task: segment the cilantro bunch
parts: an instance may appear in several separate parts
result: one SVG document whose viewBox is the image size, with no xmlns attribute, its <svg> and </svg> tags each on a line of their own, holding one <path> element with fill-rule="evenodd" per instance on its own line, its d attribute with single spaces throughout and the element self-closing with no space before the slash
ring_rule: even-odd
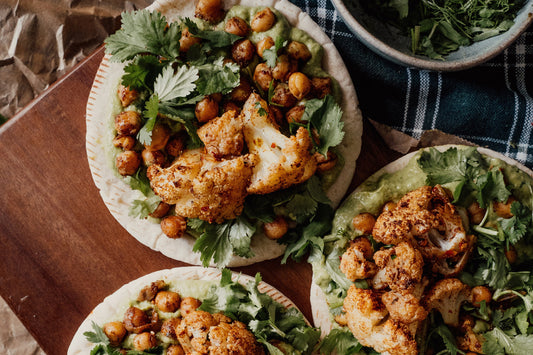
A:
<svg viewBox="0 0 533 355">
<path fill-rule="evenodd" d="M 509 30 L 518 11 L 524 4 L 524 0 L 472 0 L 468 1 L 456 0 L 424 0 L 420 1 L 410 0 L 379 0 L 375 1 L 362 1 L 361 4 L 371 13 L 385 22 L 395 26 L 411 38 L 411 49 L 413 53 L 422 55 L 435 59 L 440 59 L 463 46 L 492 37 Z"/>
</svg>

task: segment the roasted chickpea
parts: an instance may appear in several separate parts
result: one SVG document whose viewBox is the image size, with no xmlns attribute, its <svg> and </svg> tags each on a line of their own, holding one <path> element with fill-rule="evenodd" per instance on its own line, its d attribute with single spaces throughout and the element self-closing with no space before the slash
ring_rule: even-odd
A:
<svg viewBox="0 0 533 355">
<path fill-rule="evenodd" d="M 336 166 L 338 159 L 338 158 L 334 152 L 328 150 L 326 158 L 325 156 L 319 153 L 315 153 L 317 164 L 317 171 L 320 172 L 324 172 L 328 171 L 332 169 Z"/>
<path fill-rule="evenodd" d="M 197 310 L 197 308 L 201 306 L 201 301 L 195 298 L 191 297 L 184 297 L 181 302 L 180 309 L 182 316 L 188 314 L 193 311 Z"/>
<path fill-rule="evenodd" d="M 388 202 L 384 204 L 382 208 L 382 212 L 389 212 L 393 211 L 396 207 L 397 205 L 396 203 L 392 201 L 388 201 Z"/>
<path fill-rule="evenodd" d="M 152 332 L 144 332 L 139 334 L 138 334 L 134 337 L 133 341 L 133 345 L 135 349 L 139 351 L 143 351 L 154 347 L 157 345 L 157 340 L 155 336 Z"/>
<path fill-rule="evenodd" d="M 188 28 L 184 28 L 182 31 L 181 37 L 179 41 L 180 45 L 179 51 L 183 53 L 187 52 L 193 45 L 202 43 L 201 42 L 201 38 L 195 37 L 189 32 Z"/>
<path fill-rule="evenodd" d="M 279 56 L 276 64 L 272 71 L 273 78 L 279 81 L 286 82 L 291 74 L 297 70 L 297 64 L 292 63 L 287 55 L 284 54 Z"/>
<path fill-rule="evenodd" d="M 157 122 L 154 126 L 151 135 L 151 143 L 144 145 L 146 149 L 154 151 L 164 149 L 170 137 L 170 130 L 167 125 Z"/>
<path fill-rule="evenodd" d="M 246 67 L 252 60 L 254 56 L 255 52 L 255 47 L 253 43 L 248 39 L 241 39 L 233 44 L 231 51 L 232 58 L 238 65 L 242 67 Z"/>
<path fill-rule="evenodd" d="M 219 106 L 217 102 L 210 96 L 206 96 L 196 104 L 195 111 L 195 115 L 199 122 L 207 122 L 218 116 Z"/>
<path fill-rule="evenodd" d="M 303 43 L 296 41 L 292 41 L 286 46 L 286 51 L 290 58 L 296 60 L 300 61 L 305 62 L 311 59 L 312 55 L 307 46 Z"/>
<path fill-rule="evenodd" d="M 167 215 L 169 210 L 170 210 L 170 205 L 162 201 L 161 201 L 154 211 L 151 213 L 150 214 L 151 217 L 156 218 L 162 218 Z"/>
<path fill-rule="evenodd" d="M 161 220 L 161 228 L 164 234 L 168 237 L 173 239 L 180 238 L 185 233 L 187 225 L 186 219 L 184 217 L 171 215 L 167 216 Z"/>
<path fill-rule="evenodd" d="M 508 246 L 510 247 L 508 249 L 507 247 L 504 253 L 509 263 L 512 264 L 516 263 L 517 259 L 517 253 L 516 249 L 512 246 Z"/>
<path fill-rule="evenodd" d="M 475 201 L 469 205 L 467 209 L 468 214 L 470 222 L 474 224 L 480 224 L 486 212 L 486 209 L 481 208 L 478 202 L 476 201 Z"/>
<path fill-rule="evenodd" d="M 113 142 L 114 146 L 118 148 L 122 148 L 124 150 L 131 150 L 134 148 L 136 141 L 134 137 L 130 136 L 125 136 L 119 135 L 114 138 Z"/>
<path fill-rule="evenodd" d="M 120 113 L 115 117 L 115 128 L 118 135 L 131 136 L 135 135 L 140 130 L 142 121 L 140 114 L 135 111 L 124 111 Z"/>
<path fill-rule="evenodd" d="M 196 4 L 195 11 L 195 17 L 202 19 L 206 21 L 214 23 L 221 21 L 224 15 L 224 12 L 222 4 L 222 0 L 198 0 Z"/>
<path fill-rule="evenodd" d="M 120 85 L 118 89 L 118 96 L 121 103 L 123 107 L 127 107 L 128 106 L 139 97 L 139 93 L 138 91 L 134 89 L 130 89 L 130 87 L 125 87 L 124 85 Z"/>
<path fill-rule="evenodd" d="M 225 102 L 223 106 L 223 110 L 224 112 L 233 111 L 240 112 L 240 107 L 235 103 L 231 101 L 227 101 L 229 102 Z"/>
<path fill-rule="evenodd" d="M 267 31 L 272 28 L 276 20 L 276 16 L 269 7 L 268 7 L 256 13 L 250 21 L 250 25 L 253 31 L 258 32 L 263 32 Z"/>
<path fill-rule="evenodd" d="M 180 345 L 170 345 L 167 350 L 166 355 L 185 355 L 185 353 L 183 349 Z"/>
<path fill-rule="evenodd" d="M 311 96 L 322 99 L 324 97 L 332 92 L 332 82 L 331 78 L 327 77 L 323 78 L 313 77 L 311 80 L 311 85 L 312 87 L 311 92 Z"/>
<path fill-rule="evenodd" d="M 180 306 L 180 296 L 178 293 L 171 291 L 161 291 L 156 294 L 155 300 L 155 304 L 158 308 L 160 310 L 164 312 L 174 312 L 178 310 Z"/>
<path fill-rule="evenodd" d="M 141 163 L 141 159 L 138 153 L 132 150 L 128 150 L 121 153 L 117 155 L 116 160 L 116 166 L 119 173 L 124 176 L 127 176 L 135 174 L 139 167 Z"/>
<path fill-rule="evenodd" d="M 253 78 L 257 85 L 264 91 L 268 91 L 268 90 L 273 79 L 272 75 L 272 71 L 270 67 L 265 63 L 260 63 L 255 67 Z"/>
<path fill-rule="evenodd" d="M 257 52 L 258 55 L 262 58 L 263 58 L 263 54 L 266 49 L 270 49 L 271 47 L 275 46 L 275 43 L 273 39 L 269 36 L 267 36 L 259 41 L 256 46 Z"/>
<path fill-rule="evenodd" d="M 183 151 L 185 147 L 185 140 L 184 136 L 180 135 L 178 135 L 169 139 L 165 148 L 166 151 L 170 156 L 175 157 L 179 156 Z"/>
<path fill-rule="evenodd" d="M 288 229 L 288 223 L 283 216 L 276 216 L 276 218 L 271 222 L 263 224 L 263 230 L 266 236 L 270 239 L 274 240 L 279 239 L 287 233 Z"/>
<path fill-rule="evenodd" d="M 286 120 L 289 124 L 292 123 L 301 123 L 302 121 L 302 117 L 305 111 L 305 106 L 303 105 L 297 105 L 292 108 L 286 112 L 285 116 Z"/>
<path fill-rule="evenodd" d="M 129 307 L 125 313 L 123 322 L 126 329 L 130 332 L 136 333 L 140 333 L 148 329 L 151 325 L 150 320 L 145 312 L 140 309 L 136 307 Z"/>
<path fill-rule="evenodd" d="M 180 318 L 169 318 L 162 323 L 161 330 L 160 330 L 163 335 L 170 338 L 175 339 L 177 338 L 176 335 L 175 331 L 176 327 L 180 324 L 181 320 Z"/>
<path fill-rule="evenodd" d="M 512 196 L 510 196 L 506 202 L 502 202 L 496 201 L 493 202 L 493 207 L 494 211 L 499 217 L 504 218 L 510 218 L 514 216 L 511 212 L 511 204 L 517 200 Z"/>
<path fill-rule="evenodd" d="M 209 96 L 218 103 L 220 103 L 222 101 L 223 97 L 224 96 L 220 93 L 214 93 Z"/>
<path fill-rule="evenodd" d="M 122 343 L 123 340 L 127 333 L 127 331 L 123 323 L 119 321 L 115 321 L 104 324 L 103 330 L 110 342 L 112 346 L 117 346 Z"/>
<path fill-rule="evenodd" d="M 241 75 L 240 82 L 240 83 L 237 87 L 233 89 L 230 95 L 232 101 L 243 104 L 248 98 L 252 92 L 251 86 L 248 80 Z"/>
<path fill-rule="evenodd" d="M 371 214 L 369 213 L 362 213 L 353 217 L 352 222 L 352 226 L 363 235 L 369 235 L 371 234 L 374 227 L 374 225 L 376 221 L 375 217 Z"/>
<path fill-rule="evenodd" d="M 287 108 L 293 107 L 296 104 L 297 100 L 294 96 L 290 91 L 288 85 L 284 83 L 278 83 L 274 89 L 274 92 L 271 101 L 275 104 Z"/>
<path fill-rule="evenodd" d="M 141 154 L 145 166 L 150 166 L 155 164 L 160 165 L 164 165 L 164 164 L 166 160 L 164 154 L 160 151 L 159 150 L 155 151 L 144 149 Z"/>
<path fill-rule="evenodd" d="M 485 301 L 487 305 L 491 300 L 492 298 L 492 294 L 491 292 L 487 287 L 483 286 L 477 286 L 472 289 L 472 302 L 473 306 L 478 307 L 480 307 L 482 301 Z"/>
<path fill-rule="evenodd" d="M 311 90 L 311 82 L 308 77 L 304 74 L 300 72 L 296 72 L 290 75 L 288 83 L 290 92 L 299 100 L 303 99 Z"/>
<path fill-rule="evenodd" d="M 236 35 L 236 36 L 245 37 L 247 36 L 250 30 L 249 26 L 245 20 L 237 16 L 236 16 L 227 20 L 225 26 L 225 32 L 227 32 Z"/>
<path fill-rule="evenodd" d="M 269 105 L 269 110 L 273 117 L 275 121 L 278 125 L 282 125 L 283 123 L 284 114 L 283 113 L 279 108 L 273 105 Z"/>
</svg>

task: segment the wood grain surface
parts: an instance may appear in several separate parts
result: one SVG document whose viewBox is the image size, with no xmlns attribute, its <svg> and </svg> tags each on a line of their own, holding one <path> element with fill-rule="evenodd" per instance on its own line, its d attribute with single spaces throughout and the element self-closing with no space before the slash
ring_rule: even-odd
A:
<svg viewBox="0 0 533 355">
<path fill-rule="evenodd" d="M 161 269 L 187 265 L 164 256 L 140 244 L 119 225 L 107 210 L 91 178 L 85 148 L 85 107 L 94 76 L 103 55 L 104 49 L 100 48 L 34 101 L 25 109 L 0 128 L 0 179 L 1 183 L 0 204 L 2 210 L 0 214 L 0 293 L 47 354 L 65 354 L 72 338 L 79 325 L 89 312 L 108 295 L 124 284 L 145 274 Z M 311 278 L 311 268 L 308 264 L 291 262 L 280 266 L 280 258 L 233 270 L 252 275 L 260 271 L 264 279 L 294 301 L 307 318 L 311 320 L 311 310 L 308 297 Z M 389 150 L 370 124 L 365 121 L 362 150 L 351 189 L 383 165 L 395 159 L 399 154 Z"/>
</svg>

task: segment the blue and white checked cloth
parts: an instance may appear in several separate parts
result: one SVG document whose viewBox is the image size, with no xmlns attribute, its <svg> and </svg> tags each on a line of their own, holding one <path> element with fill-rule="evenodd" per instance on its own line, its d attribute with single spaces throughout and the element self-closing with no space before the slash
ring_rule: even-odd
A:
<svg viewBox="0 0 533 355">
<path fill-rule="evenodd" d="M 390 126 L 419 139 L 424 130 L 438 129 L 500 152 L 533 169 L 533 27 L 524 33 L 517 41 L 496 58 L 473 69 L 452 73 L 441 73 L 407 68 L 388 61 L 375 54 L 355 38 L 329 0 L 290 0 L 309 14 L 333 41 L 341 54 L 352 77 L 364 116 Z"/>
</svg>

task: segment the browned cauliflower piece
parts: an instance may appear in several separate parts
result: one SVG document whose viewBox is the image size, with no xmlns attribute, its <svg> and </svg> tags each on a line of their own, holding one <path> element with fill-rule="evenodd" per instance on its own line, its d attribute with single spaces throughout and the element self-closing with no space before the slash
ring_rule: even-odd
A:
<svg viewBox="0 0 533 355">
<path fill-rule="evenodd" d="M 441 314 L 445 324 L 455 327 L 459 326 L 459 314 L 462 303 L 466 301 L 471 303 L 472 299 L 470 287 L 459 280 L 455 278 L 447 278 L 439 281 L 431 288 L 425 296 L 423 303 L 427 311 L 434 309 L 437 309 Z"/>
<path fill-rule="evenodd" d="M 192 311 L 184 316 L 182 320 L 176 328 L 176 336 L 186 354 L 204 355 L 202 354 L 239 355 L 256 354 L 260 355 L 264 354 L 264 349 L 256 340 L 255 336 L 248 330 L 244 324 L 238 321 L 233 321 L 229 318 L 221 314 L 213 314 L 203 311 Z"/>
<path fill-rule="evenodd" d="M 207 153 L 217 159 L 225 158 L 229 158 L 241 155 L 243 149 L 244 143 L 242 128 L 242 121 L 236 111 L 231 110 L 226 112 L 221 116 L 211 120 L 197 130 L 197 134 L 204 144 Z"/>
<path fill-rule="evenodd" d="M 213 223 L 221 223 L 225 220 L 235 218 L 242 213 L 244 200 L 247 195 L 246 189 L 252 175 L 252 170 L 255 163 L 255 157 L 249 154 L 228 160 L 218 161 L 203 152 L 203 148 L 187 151 L 180 155 L 169 168 L 163 168 L 157 165 L 150 166 L 147 173 L 153 190 L 166 203 L 176 205 L 176 214 L 184 217 L 201 219 Z"/>
<path fill-rule="evenodd" d="M 248 147 L 249 152 L 258 156 L 258 163 L 254 166 L 250 184 L 247 191 L 252 194 L 264 194 L 286 188 L 303 182 L 310 178 L 316 170 L 316 160 L 311 153 L 312 141 L 308 131 L 301 126 L 294 136 L 287 137 L 280 132 L 267 104 L 259 95 L 252 93 L 245 103 L 242 112 L 244 138 Z"/>
<path fill-rule="evenodd" d="M 461 319 L 461 322 L 459 327 L 459 331 L 461 335 L 456 338 L 458 347 L 462 350 L 474 352 L 480 354 L 484 354 L 482 349 L 485 339 L 482 334 L 478 334 L 473 331 L 473 327 L 475 326 L 475 322 L 474 318 L 470 316 L 466 316 Z"/>
<path fill-rule="evenodd" d="M 381 300 L 380 294 L 374 290 L 368 289 L 360 289 L 352 285 L 349 289 L 343 305 L 346 316 L 348 327 L 362 345 L 371 347 L 383 354 L 403 354 L 407 355 L 411 354 L 415 355 L 418 353 L 417 344 L 414 338 L 414 334 L 408 326 L 389 317 L 388 312 Z"/>
<path fill-rule="evenodd" d="M 425 259 L 433 264 L 433 271 L 438 272 L 446 276 L 452 276 L 458 274 L 463 268 L 475 242 L 474 236 L 466 234 L 461 217 L 449 200 L 445 190 L 439 185 L 434 187 L 424 186 L 408 193 L 399 200 L 395 209 L 381 214 L 376 221 L 373 231 L 373 236 L 377 241 L 387 244 L 396 244 L 405 241 L 417 246 Z"/>
<path fill-rule="evenodd" d="M 374 260 L 379 270 L 373 278 L 373 286 L 377 289 L 383 289 L 387 287 L 395 291 L 412 291 L 417 284 L 422 280 L 424 261 L 421 253 L 407 242 L 402 242 L 392 248 L 379 250 L 374 255 Z"/>
<path fill-rule="evenodd" d="M 349 280 L 354 281 L 358 279 L 365 279 L 374 276 L 377 269 L 375 264 L 369 260 L 372 256 L 373 250 L 372 246 L 368 239 L 364 237 L 359 237 L 354 240 L 342 256 L 340 264 L 340 268 Z"/>
<path fill-rule="evenodd" d="M 420 298 L 415 296 L 413 293 L 406 291 L 390 291 L 384 293 L 382 296 L 382 300 L 392 319 L 399 321 L 405 324 L 409 324 L 415 322 L 419 322 L 423 320 L 427 317 L 428 313 L 420 302 Z"/>
</svg>

